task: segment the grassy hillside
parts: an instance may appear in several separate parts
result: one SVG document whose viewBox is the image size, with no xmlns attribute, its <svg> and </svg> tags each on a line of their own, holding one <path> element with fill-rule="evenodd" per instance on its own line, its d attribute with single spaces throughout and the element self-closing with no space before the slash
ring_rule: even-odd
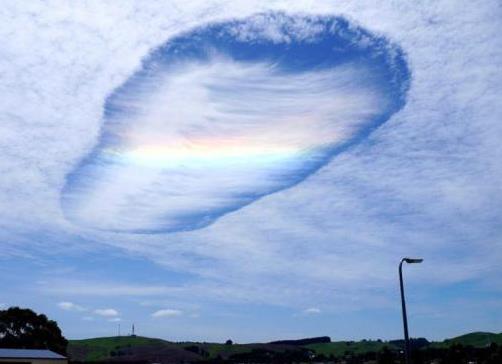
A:
<svg viewBox="0 0 502 364">
<path fill-rule="evenodd" d="M 219 356 L 226 358 L 234 354 L 251 352 L 252 348 L 247 345 L 237 345 L 239 344 L 232 345 L 228 345 L 217 343 L 205 343 L 201 344 L 197 343 L 186 343 L 184 347 L 186 348 L 188 344 L 189 345 L 193 345 L 198 346 L 204 350 L 209 354 L 209 358 L 215 358 Z"/>
<path fill-rule="evenodd" d="M 395 346 L 387 342 L 370 340 L 365 340 L 356 342 L 348 341 L 343 341 L 327 343 L 312 344 L 305 346 L 309 349 L 313 350 L 317 354 L 340 356 L 348 352 L 355 354 L 361 354 L 369 352 L 377 352 L 381 350 L 385 347 L 387 347 L 390 349 L 397 349 Z"/>
<path fill-rule="evenodd" d="M 272 344 L 238 344 L 228 345 L 217 343 L 201 343 L 187 342 L 175 343 L 157 339 L 142 337 L 106 337 L 82 340 L 71 340 L 69 346 L 69 353 L 72 360 L 85 361 L 94 361 L 118 358 L 117 354 L 121 353 L 123 358 L 132 358 L 149 350 L 153 355 L 166 350 L 177 351 L 176 356 L 180 357 L 184 354 L 196 354 L 198 359 L 213 359 L 218 357 L 227 358 L 234 354 L 250 353 L 254 350 L 264 350 L 276 352 L 281 352 L 299 350 L 303 347 L 319 354 L 339 356 L 347 352 L 358 354 L 380 351 L 386 346 L 390 349 L 396 349 L 396 347 L 388 342 L 363 340 L 358 342 L 347 341 L 311 344 L 303 346 Z M 197 358 L 192 355 L 192 359 Z"/>
<path fill-rule="evenodd" d="M 436 347 L 447 347 L 452 345 L 459 344 L 466 346 L 471 346 L 480 348 L 489 346 L 492 342 L 502 346 L 502 333 L 497 334 L 493 333 L 483 332 L 473 332 L 450 339 L 445 340 L 442 342 L 433 344 Z"/>
<path fill-rule="evenodd" d="M 135 348 L 147 346 L 150 347 L 155 347 L 170 346 L 169 342 L 159 339 L 136 336 L 123 336 L 119 337 L 107 337 L 78 340 L 70 340 L 68 348 L 68 351 L 72 359 L 82 361 L 94 361 L 107 359 L 112 357 L 112 353 L 116 353 L 121 350 L 126 350 L 130 348 Z"/>
<path fill-rule="evenodd" d="M 124 337 L 108 337 L 78 340 L 70 340 L 68 348 L 69 357 L 76 361 L 83 361 L 118 360 L 126 361 L 138 358 L 143 358 L 147 355 L 153 358 L 164 357 L 174 357 L 187 360 L 204 359 L 213 359 L 218 357 L 227 358 L 232 355 L 237 354 L 249 353 L 257 349 L 262 349 L 272 351 L 299 350 L 294 346 L 283 345 L 261 344 L 227 345 L 219 343 L 207 343 L 185 342 L 175 343 L 155 338 L 123 336 Z"/>
<path fill-rule="evenodd" d="M 347 341 L 331 342 L 320 342 L 308 345 L 264 344 L 238 344 L 228 345 L 217 343 L 205 343 L 185 342 L 175 343 L 155 338 L 123 336 L 124 337 L 108 337 L 78 340 L 70 340 L 68 350 L 69 356 L 76 361 L 84 361 L 89 362 L 103 360 L 111 360 L 122 362 L 148 358 L 156 362 L 162 358 L 169 358 L 187 362 L 221 357 L 225 359 L 235 354 L 245 354 L 253 351 L 286 352 L 308 349 L 319 355 L 322 354 L 328 356 L 333 355 L 339 357 L 347 353 L 356 354 L 362 354 L 370 352 L 380 352 L 385 346 L 391 350 L 400 350 L 397 343 L 378 340 Z M 492 342 L 502 345 L 502 333 L 498 334 L 479 332 L 474 332 L 440 342 L 431 343 L 431 347 L 444 348 L 457 344 L 482 348 L 489 346 Z"/>
</svg>

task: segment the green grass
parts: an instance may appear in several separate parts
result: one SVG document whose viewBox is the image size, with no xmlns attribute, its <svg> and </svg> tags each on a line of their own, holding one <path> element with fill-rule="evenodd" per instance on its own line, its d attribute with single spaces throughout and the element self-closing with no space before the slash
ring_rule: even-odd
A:
<svg viewBox="0 0 502 364">
<path fill-rule="evenodd" d="M 227 356 L 227 357 L 233 354 L 244 353 L 251 352 L 251 348 L 247 347 L 247 346 L 235 344 L 231 345 L 227 345 L 218 343 L 202 343 L 204 344 L 196 343 L 189 343 L 193 345 L 197 345 L 201 347 L 209 353 L 209 358 L 215 358 L 219 355 L 223 356 L 221 357 Z"/>
<path fill-rule="evenodd" d="M 345 341 L 326 343 L 312 344 L 305 346 L 309 349 L 313 350 L 317 355 L 322 354 L 327 356 L 331 355 L 337 356 L 341 356 L 348 352 L 355 354 L 361 354 L 369 352 L 376 352 L 381 350 L 385 347 L 388 347 L 390 349 L 396 349 L 393 345 L 382 341 L 366 340 L 355 342 Z"/>
<path fill-rule="evenodd" d="M 480 348 L 488 346 L 492 343 L 495 343 L 502 346 L 502 333 L 498 334 L 483 332 L 474 332 L 467 334 L 463 335 L 450 339 L 445 340 L 442 342 L 438 342 L 433 344 L 434 347 L 448 347 L 453 345 L 458 344 L 466 346 L 471 346 Z"/>
<path fill-rule="evenodd" d="M 166 341 L 159 339 L 149 338 L 137 336 L 136 337 L 126 336 L 119 337 L 107 337 L 77 340 L 69 340 L 69 352 L 76 350 L 82 350 L 86 351 L 85 360 L 90 361 L 102 360 L 110 357 L 110 352 L 115 350 L 120 347 L 149 345 L 167 343 Z"/>
<path fill-rule="evenodd" d="M 190 346 L 197 346 L 209 353 L 209 358 L 215 359 L 219 356 L 226 358 L 234 354 L 251 352 L 255 348 L 265 348 L 269 350 L 283 349 L 270 344 L 238 344 L 228 345 L 217 343 L 208 343 L 186 342 L 175 343 L 155 338 L 123 336 L 121 337 L 107 337 L 78 340 L 70 340 L 68 349 L 70 354 L 73 358 L 91 362 L 110 358 L 110 353 L 119 349 L 138 348 L 142 346 L 163 347 L 176 347 L 182 350 Z M 368 340 L 356 341 L 340 341 L 336 342 L 311 344 L 303 347 L 313 350 L 316 354 L 333 355 L 338 357 L 343 356 L 346 352 L 354 354 L 361 354 L 381 351 L 385 346 L 392 350 L 398 350 L 396 346 L 384 341 Z M 444 348 L 457 344 L 479 347 L 486 347 L 493 342 L 502 345 L 502 333 L 498 334 L 479 332 L 475 332 L 439 342 L 431 343 L 431 347 Z"/>
<path fill-rule="evenodd" d="M 164 345 L 175 346 L 181 349 L 194 345 L 201 348 L 209 353 L 209 358 L 216 358 L 219 354 L 223 357 L 227 357 L 233 354 L 251 352 L 252 349 L 248 346 L 242 345 L 228 345 L 217 343 L 208 343 L 186 342 L 175 343 L 166 341 L 161 339 L 150 338 L 138 336 L 134 337 L 128 336 L 120 337 L 107 337 L 77 340 L 70 340 L 69 345 L 69 352 L 86 361 L 94 361 L 103 360 L 109 358 L 111 352 L 121 348 L 134 347 L 139 347 L 149 345 Z M 85 353 L 83 355 L 78 353 Z"/>
</svg>

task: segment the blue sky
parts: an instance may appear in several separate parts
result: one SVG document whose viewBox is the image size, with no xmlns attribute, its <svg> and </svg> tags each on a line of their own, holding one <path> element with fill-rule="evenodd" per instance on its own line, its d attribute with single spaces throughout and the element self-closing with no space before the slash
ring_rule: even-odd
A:
<svg viewBox="0 0 502 364">
<path fill-rule="evenodd" d="M 323 335 L 336 339 L 397 338 L 402 334 L 396 269 L 401 256 L 422 256 L 424 264 L 406 267 L 411 335 L 438 339 L 476 330 L 501 332 L 502 195 L 500 69 L 502 61 L 498 38 L 501 8 L 497 1 L 409 3 L 278 1 L 233 2 L 217 1 L 130 2 L 53 5 L 15 1 L 5 6 L 0 32 L 5 40 L 1 56 L 0 107 L 0 305 L 30 307 L 57 320 L 68 338 L 115 335 L 119 323 L 126 334 L 134 321 L 139 334 L 170 339 L 244 342 Z"/>
</svg>

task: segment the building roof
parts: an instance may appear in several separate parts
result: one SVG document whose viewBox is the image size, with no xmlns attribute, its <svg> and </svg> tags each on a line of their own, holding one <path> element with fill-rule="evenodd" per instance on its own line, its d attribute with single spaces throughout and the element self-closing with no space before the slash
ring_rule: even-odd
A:
<svg viewBox="0 0 502 364">
<path fill-rule="evenodd" d="M 15 359 L 13 358 L 30 359 L 51 359 L 60 360 L 67 358 L 50 350 L 30 349 L 12 349 L 0 348 L 0 358 L 8 358 Z"/>
</svg>

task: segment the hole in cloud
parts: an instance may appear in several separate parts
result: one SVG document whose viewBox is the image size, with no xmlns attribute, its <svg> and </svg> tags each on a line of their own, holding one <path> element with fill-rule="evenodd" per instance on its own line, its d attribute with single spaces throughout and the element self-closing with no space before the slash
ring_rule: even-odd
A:
<svg viewBox="0 0 502 364">
<path fill-rule="evenodd" d="M 403 106 L 409 79 L 409 72 L 400 48 L 337 17 L 292 16 L 271 12 L 236 21 L 208 25 L 176 37 L 151 53 L 144 61 L 141 68 L 107 98 L 101 135 L 96 146 L 68 176 L 62 194 L 62 205 L 67 217 L 76 224 L 101 230 L 145 233 L 187 231 L 205 227 L 227 213 L 247 205 L 266 195 L 298 184 L 349 146 L 360 141 Z"/>
</svg>

